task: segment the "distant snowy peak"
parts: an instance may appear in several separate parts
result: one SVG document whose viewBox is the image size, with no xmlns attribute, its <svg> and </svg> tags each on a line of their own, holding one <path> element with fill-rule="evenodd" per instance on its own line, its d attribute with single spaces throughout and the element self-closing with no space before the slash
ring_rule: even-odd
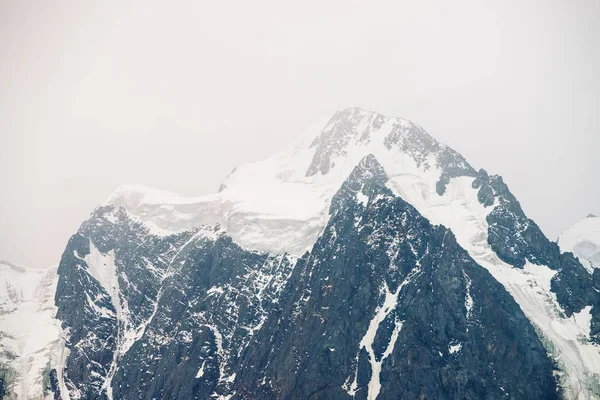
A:
<svg viewBox="0 0 600 400">
<path fill-rule="evenodd" d="M 324 175 L 335 167 L 337 159 L 345 157 L 357 148 L 364 148 L 371 144 L 383 144 L 387 150 L 397 150 L 413 158 L 417 165 L 427 170 L 432 167 L 441 169 L 443 179 L 467 175 L 474 176 L 475 171 L 460 154 L 437 141 L 419 126 L 405 119 L 386 117 L 376 112 L 366 111 L 359 108 L 350 108 L 338 112 L 333 116 L 322 131 L 311 144 L 309 148 L 315 148 L 315 154 L 305 176 L 312 176 L 319 172 Z"/>
<path fill-rule="evenodd" d="M 409 125 L 410 122 L 396 118 L 388 118 L 376 113 L 363 110 L 359 108 L 350 108 L 338 112 L 332 117 L 319 135 L 310 143 L 310 149 L 314 148 L 315 152 L 311 163 L 306 172 L 306 176 L 312 176 L 319 172 L 324 175 L 328 173 L 335 165 L 336 158 L 346 156 L 351 146 L 359 147 L 367 144 L 372 140 L 385 133 L 381 130 L 382 126 L 386 124 L 394 125 L 399 124 Z"/>
<path fill-rule="evenodd" d="M 581 220 L 564 232 L 558 239 L 558 244 L 563 252 L 572 252 L 575 256 L 579 258 L 583 265 L 591 271 L 594 268 L 600 268 L 600 218 L 590 213 L 587 217 Z"/>
</svg>

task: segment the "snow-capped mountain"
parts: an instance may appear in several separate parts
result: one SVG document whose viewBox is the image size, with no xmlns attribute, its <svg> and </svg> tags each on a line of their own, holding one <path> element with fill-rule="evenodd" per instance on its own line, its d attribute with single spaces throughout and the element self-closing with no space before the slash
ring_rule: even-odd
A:
<svg viewBox="0 0 600 400">
<path fill-rule="evenodd" d="M 580 260 L 582 264 L 592 272 L 594 268 L 600 268 L 600 217 L 590 214 L 587 217 L 581 220 L 564 232 L 558 239 L 558 243 L 562 251 L 567 252 L 571 252 Z"/>
<path fill-rule="evenodd" d="M 574 256 L 546 238 L 535 222 L 527 217 L 501 177 L 473 169 L 461 154 L 438 142 L 414 123 L 355 108 L 339 111 L 288 150 L 259 162 L 245 164 L 232 171 L 215 194 L 193 198 L 138 186 L 122 186 L 86 220 L 69 241 L 59 265 L 55 300 L 64 340 L 57 345 L 49 374 L 55 399 L 144 399 L 411 398 L 600 398 L 600 294 L 600 283 Z"/>
<path fill-rule="evenodd" d="M 401 188 L 403 182 L 408 182 L 405 195 L 422 202 L 437 202 L 439 195 L 431 196 L 443 191 L 447 181 L 454 176 L 475 176 L 476 172 L 461 156 L 449 148 L 440 144 L 419 127 L 404 119 L 392 118 L 355 108 L 339 112 L 325 124 L 311 129 L 303 140 L 288 150 L 262 161 L 238 166 L 222 183 L 219 193 L 195 198 L 185 198 L 175 194 L 151 189 L 137 185 L 120 187 L 106 202 L 111 205 L 123 206 L 130 215 L 139 219 L 156 234 L 161 235 L 185 231 L 204 224 L 220 224 L 236 242 L 250 249 L 278 253 L 287 252 L 298 256 L 310 249 L 327 223 L 329 204 L 333 196 L 360 160 L 368 154 L 374 154 Z"/>
<path fill-rule="evenodd" d="M 57 310 L 53 300 L 57 282 L 56 267 L 44 270 L 26 268 L 18 266 L 6 261 L 0 261 L 0 363 L 2 374 L 0 382 L 0 394 L 11 399 L 44 399 L 47 395 L 52 398 L 49 382 L 44 379 L 49 377 L 51 366 L 60 355 L 56 353 L 60 336 L 60 322 L 54 318 Z"/>
</svg>

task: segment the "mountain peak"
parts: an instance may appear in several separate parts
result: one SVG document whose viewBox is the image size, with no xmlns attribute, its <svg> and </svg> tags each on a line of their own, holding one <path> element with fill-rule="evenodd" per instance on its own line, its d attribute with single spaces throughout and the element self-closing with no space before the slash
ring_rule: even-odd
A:
<svg viewBox="0 0 600 400">
<path fill-rule="evenodd" d="M 598 216 L 594 215 L 596 214 L 591 213 L 587 215 L 586 218 L 598 218 Z"/>
<path fill-rule="evenodd" d="M 440 148 L 439 144 L 421 128 L 409 121 L 398 117 L 387 117 L 374 111 L 368 111 L 358 107 L 352 107 L 336 112 L 321 131 L 310 144 L 310 149 L 315 149 L 312 161 L 306 172 L 306 177 L 310 177 L 319 173 L 325 175 L 336 166 L 338 159 L 344 158 L 358 152 L 361 156 L 377 150 L 368 148 L 385 146 L 389 148 L 392 144 L 398 144 L 408 137 L 408 140 L 427 145 L 426 149 L 418 149 L 418 153 L 429 153 L 430 148 Z"/>
<path fill-rule="evenodd" d="M 340 110 L 332 117 L 311 144 L 310 149 L 314 149 L 311 163 L 306 171 L 305 177 L 329 174 L 332 169 L 339 169 L 340 164 L 348 165 L 356 162 L 369 153 L 378 154 L 400 153 L 407 164 L 415 164 L 416 167 L 425 171 L 435 171 L 438 175 L 439 182 L 437 186 L 437 191 L 441 196 L 445 191 L 445 185 L 453 178 L 461 176 L 475 176 L 476 172 L 461 155 L 450 148 L 440 143 L 419 126 L 405 119 L 394 117 L 387 117 L 375 112 L 367 111 L 357 107 Z"/>
<path fill-rule="evenodd" d="M 452 178 L 464 176 L 475 177 L 475 171 L 460 154 L 438 142 L 420 127 L 405 119 L 387 116 L 357 107 L 350 107 L 337 112 L 327 121 L 311 129 L 302 143 L 264 160 L 240 165 L 225 178 L 218 193 L 190 198 L 166 191 L 154 189 L 141 185 L 121 185 L 104 204 L 122 207 L 133 217 L 144 224 L 153 232 L 161 236 L 177 233 L 204 225 L 220 224 L 236 242 L 250 249 L 277 253 L 286 252 L 300 256 L 310 247 L 327 222 L 331 200 L 340 187 L 360 163 L 378 164 L 382 176 L 401 181 L 410 176 L 420 182 L 420 189 L 410 194 L 418 199 L 425 196 L 443 195 L 446 186 Z M 403 188 L 403 195 L 408 195 Z"/>
<path fill-rule="evenodd" d="M 363 157 L 350 174 L 342 186 L 342 189 L 346 185 L 350 185 L 353 192 L 360 191 L 366 183 L 371 181 L 375 185 L 383 187 L 388 180 L 388 178 L 383 167 L 379 162 L 374 154 L 370 153 Z"/>
</svg>

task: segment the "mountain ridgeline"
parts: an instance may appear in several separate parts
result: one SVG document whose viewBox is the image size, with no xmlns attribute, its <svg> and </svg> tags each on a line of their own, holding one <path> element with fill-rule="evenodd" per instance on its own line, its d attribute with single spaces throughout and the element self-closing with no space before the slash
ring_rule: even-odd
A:
<svg viewBox="0 0 600 400">
<path fill-rule="evenodd" d="M 189 199 L 136 186 L 122 188 L 88 218 L 67 245 L 59 265 L 55 300 L 62 329 L 59 356 L 49 361 L 46 397 L 57 399 L 413 399 L 572 399 L 600 397 L 600 280 L 593 266 L 585 265 L 571 252 L 563 252 L 527 217 L 501 177 L 473 169 L 461 155 L 437 141 L 414 123 L 355 108 L 339 111 L 308 140 L 279 155 L 235 169 L 215 195 Z"/>
</svg>

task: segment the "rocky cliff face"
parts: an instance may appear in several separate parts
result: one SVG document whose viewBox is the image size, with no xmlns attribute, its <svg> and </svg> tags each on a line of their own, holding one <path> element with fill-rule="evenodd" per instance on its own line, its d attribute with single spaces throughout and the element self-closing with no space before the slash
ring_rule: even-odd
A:
<svg viewBox="0 0 600 400">
<path fill-rule="evenodd" d="M 592 307 L 592 330 L 590 334 L 594 341 L 599 341 L 598 335 L 600 326 L 600 296 L 594 288 L 593 278 L 589 271 L 570 253 L 561 253 L 558 245 L 546 238 L 537 224 L 526 216 L 517 200 L 499 176 L 489 177 L 485 171 L 481 170 L 473 184 L 474 188 L 479 188 L 478 198 L 486 207 L 495 206 L 487 217 L 487 221 L 489 225 L 488 235 L 488 241 L 491 247 L 501 260 L 517 268 L 522 268 L 529 262 L 534 264 L 546 266 L 550 269 L 556 271 L 551 280 L 551 290 L 556 296 L 559 304 L 569 318 L 574 313 L 582 311 L 586 307 Z"/>
<path fill-rule="evenodd" d="M 66 346 L 68 354 L 65 365 L 58 365 L 58 386 L 64 398 L 98 398 L 101 394 L 110 396 L 111 382 L 121 358 L 144 333 L 146 325 L 153 316 L 162 281 L 179 249 L 194 233 L 190 232 L 163 237 L 150 234 L 147 228 L 130 218 L 124 210 L 111 206 L 99 207 L 71 239 L 63 255 L 58 271 L 60 277 L 55 297 L 60 319 L 67 338 Z"/>
<path fill-rule="evenodd" d="M 261 331 L 265 321 L 279 301 L 279 296 L 294 266 L 295 259 L 287 255 L 272 255 L 245 250 L 233 242 L 230 237 L 214 228 L 206 228 L 211 232 L 199 231 L 179 253 L 164 285 L 155 314 L 140 341 L 129 351 L 120 364 L 113 384 L 116 398 L 196 398 L 227 397 L 233 394 L 233 387 L 237 373 L 242 369 L 240 358 L 256 334 Z"/>
<path fill-rule="evenodd" d="M 474 170 L 460 154 L 441 144 L 412 122 L 354 108 L 339 112 L 307 140 L 264 161 L 240 166 L 229 175 L 217 194 L 191 199 L 138 186 L 122 187 L 85 222 L 69 242 L 58 269 L 59 278 L 55 298 L 64 339 L 48 376 L 55 399 L 162 399 L 420 398 L 600 398 L 600 355 L 598 346 L 600 281 L 570 253 L 562 253 L 525 214 L 501 177 Z"/>
</svg>

